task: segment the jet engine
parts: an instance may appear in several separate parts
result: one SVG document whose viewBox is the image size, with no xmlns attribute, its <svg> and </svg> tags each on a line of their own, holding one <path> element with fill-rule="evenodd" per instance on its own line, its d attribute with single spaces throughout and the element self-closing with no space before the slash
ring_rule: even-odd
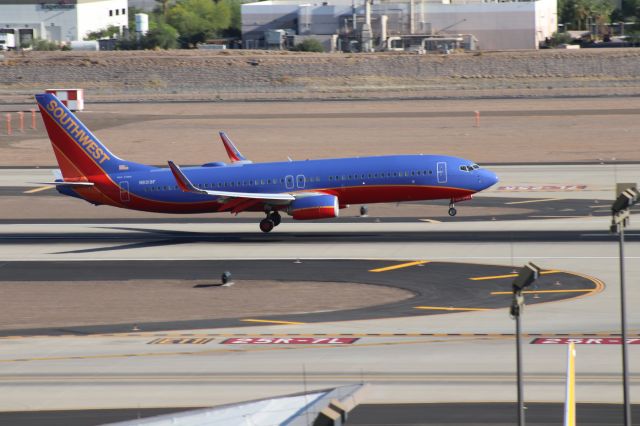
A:
<svg viewBox="0 0 640 426">
<path fill-rule="evenodd" d="M 287 213 L 292 216 L 294 220 L 307 220 L 333 218 L 339 216 L 339 204 L 337 196 L 321 194 L 323 195 L 314 195 L 298 198 L 291 203 L 288 208 Z"/>
</svg>

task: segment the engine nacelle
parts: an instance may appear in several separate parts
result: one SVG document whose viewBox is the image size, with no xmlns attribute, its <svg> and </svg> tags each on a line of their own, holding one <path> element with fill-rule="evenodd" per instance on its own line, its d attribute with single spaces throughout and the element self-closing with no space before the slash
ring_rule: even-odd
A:
<svg viewBox="0 0 640 426">
<path fill-rule="evenodd" d="M 294 220 L 307 220 L 333 218 L 339 216 L 339 206 L 338 197 L 331 195 L 312 195 L 310 196 L 298 198 L 292 202 L 289 206 L 287 213 L 292 216 Z"/>
</svg>

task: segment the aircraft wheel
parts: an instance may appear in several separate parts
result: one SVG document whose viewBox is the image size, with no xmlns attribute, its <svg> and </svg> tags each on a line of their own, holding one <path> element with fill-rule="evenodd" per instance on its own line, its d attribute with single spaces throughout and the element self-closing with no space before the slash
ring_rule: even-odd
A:
<svg viewBox="0 0 640 426">
<path fill-rule="evenodd" d="M 457 214 L 457 210 L 453 207 L 451 207 L 450 209 L 449 207 L 448 214 L 453 217 L 454 216 Z"/>
<path fill-rule="evenodd" d="M 276 211 L 272 213 L 271 213 L 269 217 L 269 219 L 271 219 L 276 227 L 280 224 L 282 219 L 280 214 Z"/>
<path fill-rule="evenodd" d="M 262 232 L 267 233 L 273 230 L 273 229 L 275 225 L 273 220 L 266 218 L 268 219 L 263 219 L 260 223 L 260 228 Z"/>
</svg>

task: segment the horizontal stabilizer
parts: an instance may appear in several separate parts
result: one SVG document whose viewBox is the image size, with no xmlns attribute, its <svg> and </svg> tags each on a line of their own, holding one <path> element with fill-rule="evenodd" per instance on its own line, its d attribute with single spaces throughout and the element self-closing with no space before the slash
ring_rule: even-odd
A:
<svg viewBox="0 0 640 426">
<path fill-rule="evenodd" d="M 54 181 L 50 182 L 33 182 L 34 184 L 41 185 L 45 185 L 66 186 L 74 186 L 78 187 L 83 186 L 87 187 L 88 186 L 94 186 L 94 182 L 78 181 Z"/>
<path fill-rule="evenodd" d="M 237 198 L 254 199 L 258 200 L 291 201 L 296 198 L 291 194 L 285 193 L 264 193 L 242 192 L 219 191 L 202 189 L 195 186 L 191 182 L 177 165 L 171 161 L 168 161 L 169 166 L 179 186 L 182 191 L 203 194 L 218 197 Z"/>
</svg>

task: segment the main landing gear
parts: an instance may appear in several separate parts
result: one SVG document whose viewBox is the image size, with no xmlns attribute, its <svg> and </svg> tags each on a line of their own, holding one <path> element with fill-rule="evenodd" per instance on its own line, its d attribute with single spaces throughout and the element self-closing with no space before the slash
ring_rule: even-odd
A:
<svg viewBox="0 0 640 426">
<path fill-rule="evenodd" d="M 456 215 L 457 213 L 457 211 L 453 202 L 450 202 L 449 206 L 448 215 L 452 217 Z"/>
<path fill-rule="evenodd" d="M 281 222 L 281 216 L 278 211 L 266 212 L 267 217 L 260 222 L 260 230 L 265 233 L 272 231 L 274 227 L 278 226 Z"/>
</svg>

